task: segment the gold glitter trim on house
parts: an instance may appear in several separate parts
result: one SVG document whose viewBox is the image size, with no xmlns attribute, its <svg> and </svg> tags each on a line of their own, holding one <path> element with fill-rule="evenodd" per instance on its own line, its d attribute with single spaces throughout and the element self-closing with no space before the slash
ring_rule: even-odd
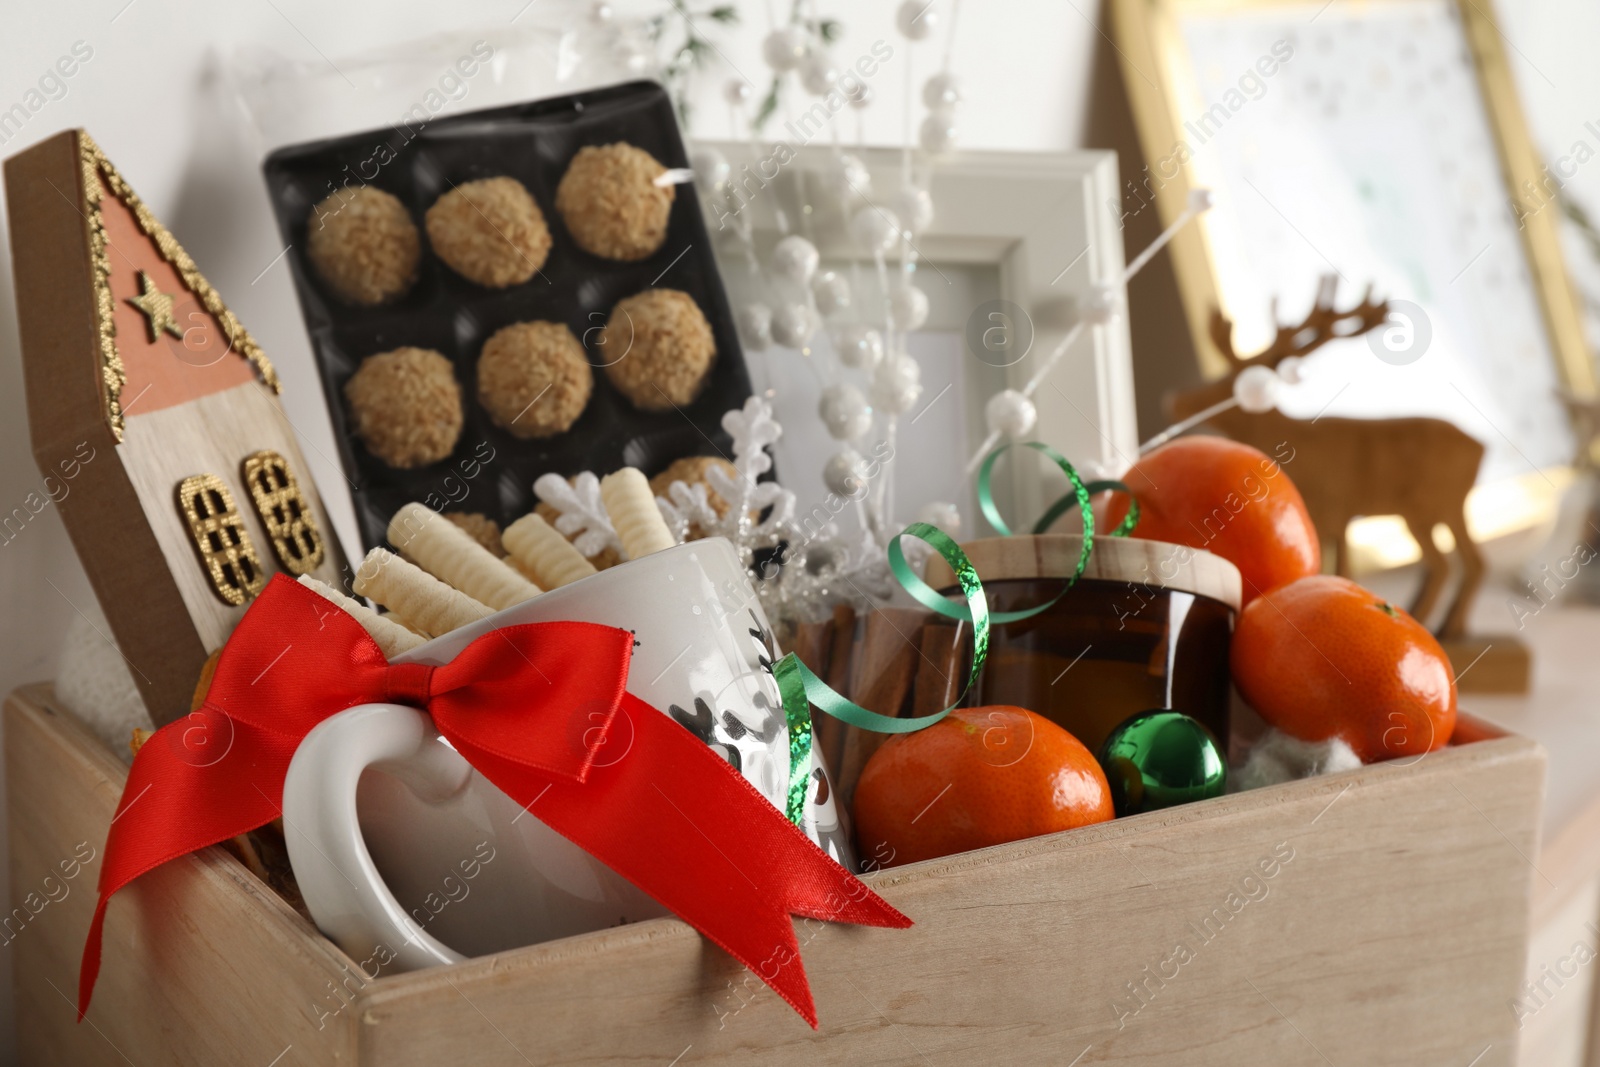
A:
<svg viewBox="0 0 1600 1067">
<path fill-rule="evenodd" d="M 262 450 L 247 456 L 242 465 L 242 477 L 260 520 L 268 534 L 274 554 L 284 570 L 296 576 L 311 574 L 323 561 L 325 554 L 323 543 L 313 512 L 285 458 L 276 451 Z"/>
<path fill-rule="evenodd" d="M 94 279 L 98 339 L 101 358 L 101 376 L 107 421 L 117 442 L 123 439 L 124 419 L 120 397 L 127 375 L 116 344 L 106 233 L 101 213 L 101 199 L 107 190 L 130 209 L 142 231 L 154 241 L 162 257 L 176 270 L 185 285 L 218 322 L 231 348 L 244 356 L 253 365 L 262 382 L 278 394 L 282 387 L 269 359 L 201 273 L 189 255 L 135 193 L 85 130 L 77 133 L 85 201 L 88 207 L 88 227 Z"/>
<path fill-rule="evenodd" d="M 206 569 L 214 592 L 226 603 L 238 607 L 260 593 L 266 584 L 267 576 L 229 488 L 214 474 L 204 473 L 185 478 L 176 489 L 178 507 L 186 522 L 192 541 Z"/>
</svg>

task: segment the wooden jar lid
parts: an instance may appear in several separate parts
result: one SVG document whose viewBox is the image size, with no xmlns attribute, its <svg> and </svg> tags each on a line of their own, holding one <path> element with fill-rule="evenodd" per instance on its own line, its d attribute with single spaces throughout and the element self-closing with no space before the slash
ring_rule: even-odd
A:
<svg viewBox="0 0 1600 1067">
<path fill-rule="evenodd" d="M 1239 611 L 1242 587 L 1239 571 L 1231 562 L 1200 549 L 1133 537 L 1114 537 L 1097 535 L 1083 578 L 1132 583 L 1206 596 Z M 1044 578 L 1068 578 L 1074 571 L 1082 546 L 1081 536 L 1048 534 L 987 538 L 960 545 L 985 581 Z M 935 589 L 948 590 L 956 588 L 955 576 L 942 557 L 935 555 L 928 561 L 926 582 Z"/>
</svg>

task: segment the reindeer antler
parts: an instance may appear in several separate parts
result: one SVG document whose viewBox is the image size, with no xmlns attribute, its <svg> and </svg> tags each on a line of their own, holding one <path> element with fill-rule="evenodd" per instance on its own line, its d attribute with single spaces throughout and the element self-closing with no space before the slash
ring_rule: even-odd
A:
<svg viewBox="0 0 1600 1067">
<path fill-rule="evenodd" d="M 1251 356 L 1243 357 L 1237 354 L 1232 343 L 1233 322 L 1218 310 L 1214 310 L 1211 322 L 1211 338 L 1216 347 L 1236 370 L 1248 365 L 1260 364 L 1273 367 L 1290 355 L 1303 356 L 1335 338 L 1355 337 L 1374 329 L 1387 319 L 1388 301 L 1373 302 L 1371 284 L 1357 306 L 1339 312 L 1333 307 L 1338 285 L 1338 275 L 1330 274 L 1320 277 L 1314 305 L 1300 325 L 1278 325 L 1274 339 L 1266 348 Z M 1276 324 L 1276 299 L 1273 300 L 1273 319 Z"/>
</svg>

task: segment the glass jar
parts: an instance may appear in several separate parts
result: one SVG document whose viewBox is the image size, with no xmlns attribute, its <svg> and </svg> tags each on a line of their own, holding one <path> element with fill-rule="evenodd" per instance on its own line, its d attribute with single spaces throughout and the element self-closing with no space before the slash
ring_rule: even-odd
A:
<svg viewBox="0 0 1600 1067">
<path fill-rule="evenodd" d="M 1082 579 L 1047 611 L 1026 620 L 992 626 L 988 658 L 967 703 L 973 705 L 1010 704 L 1033 710 L 1059 724 L 1096 752 L 1113 727 L 1139 711 L 1170 707 L 1207 724 L 1227 751 L 1229 718 L 1229 646 L 1242 588 L 1238 570 L 1229 562 L 1202 550 L 1143 539 L 1099 536 Z M 985 539 L 962 545 L 982 579 L 991 612 L 1012 612 L 1043 603 L 1058 593 L 1075 568 L 1082 544 L 1081 537 L 1052 534 Z M 946 594 L 960 595 L 945 561 L 935 556 L 929 563 L 928 583 Z M 968 624 L 958 624 L 963 639 L 953 646 L 969 650 Z"/>
</svg>

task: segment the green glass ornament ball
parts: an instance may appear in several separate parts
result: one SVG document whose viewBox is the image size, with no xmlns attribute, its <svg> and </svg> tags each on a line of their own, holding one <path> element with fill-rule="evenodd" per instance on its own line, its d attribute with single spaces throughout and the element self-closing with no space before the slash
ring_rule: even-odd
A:
<svg viewBox="0 0 1600 1067">
<path fill-rule="evenodd" d="M 1138 713 L 1114 727 L 1101 748 L 1097 758 L 1106 775 L 1118 817 L 1151 811 L 1222 795 L 1226 785 L 1227 764 L 1218 742 L 1207 726 L 1182 713 L 1166 708 Z"/>
</svg>

